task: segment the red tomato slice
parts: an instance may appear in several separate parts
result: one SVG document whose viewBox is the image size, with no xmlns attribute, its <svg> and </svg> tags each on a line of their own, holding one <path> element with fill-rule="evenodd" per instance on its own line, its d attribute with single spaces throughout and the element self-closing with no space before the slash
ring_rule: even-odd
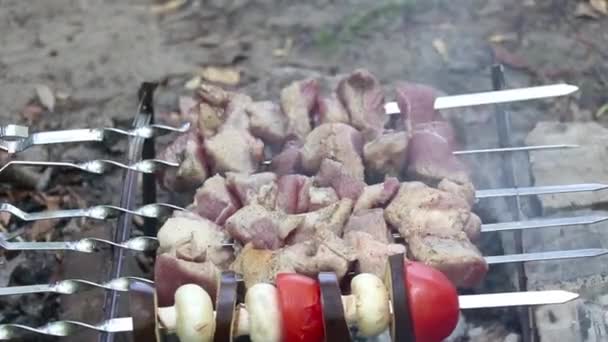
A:
<svg viewBox="0 0 608 342">
<path fill-rule="evenodd" d="M 279 305 L 282 317 L 282 325 L 283 341 L 288 342 L 323 342 L 324 338 L 324 332 L 319 284 L 316 280 L 309 277 L 293 273 L 282 273 L 277 275 L 276 280 L 276 285 L 279 297 Z"/>
<path fill-rule="evenodd" d="M 410 310 L 417 342 L 441 342 L 450 335 L 457 325 L 459 317 L 459 308 L 458 295 L 456 289 L 449 279 L 441 272 L 434 268 L 419 262 L 415 262 L 405 261 L 405 267 L 407 271 L 406 284 L 409 295 Z"/>
</svg>

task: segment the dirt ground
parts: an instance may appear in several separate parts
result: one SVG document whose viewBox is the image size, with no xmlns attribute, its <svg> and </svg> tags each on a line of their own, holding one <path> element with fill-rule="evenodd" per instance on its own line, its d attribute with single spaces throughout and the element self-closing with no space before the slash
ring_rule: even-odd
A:
<svg viewBox="0 0 608 342">
<path fill-rule="evenodd" d="M 135 111 L 137 90 L 141 81 L 163 81 L 156 98 L 159 113 L 177 109 L 178 95 L 189 92 L 183 86 L 207 66 L 221 66 L 240 73 L 237 88 L 243 88 L 257 99 L 277 99 L 280 88 L 289 81 L 316 73 L 334 75 L 361 67 L 369 69 L 387 85 L 401 79 L 430 84 L 449 94 L 490 90 L 489 67 L 495 60 L 506 64 L 508 88 L 562 82 L 578 85 L 582 90 L 569 100 L 548 100 L 512 106 L 526 118 L 516 122 L 515 128 L 522 137 L 542 118 L 608 122 L 604 106 L 608 101 L 608 21 L 602 11 L 593 11 L 586 1 L 564 0 L 528 0 L 524 1 L 476 0 L 445 1 L 441 0 L 322 0 L 300 1 L 270 0 L 192 0 L 188 1 L 104 0 L 3 0 L 0 9 L 0 124 L 17 123 L 30 125 L 32 131 L 105 126 L 128 127 Z M 48 197 L 60 197 L 72 205 L 118 203 L 121 181 L 117 172 L 103 178 L 56 172 L 40 190 L 20 189 L 7 182 L 0 184 L 4 200 L 16 199 L 31 209 L 49 207 Z M 59 267 L 61 255 L 21 256 L 0 253 L 0 286 L 50 281 L 64 276 L 65 268 Z M 57 306 L 69 311 L 59 297 L 29 297 L 1 299 L 0 323 L 16 321 L 39 325 L 50 317 L 57 318 Z M 24 159 L 81 161 L 104 157 L 119 159 L 124 156 L 126 145 L 120 140 L 106 144 L 62 145 L 34 149 L 20 157 Z M 105 225 L 97 223 L 61 222 L 35 236 L 77 236 Z M 55 104 L 52 111 L 48 108 L 48 97 L 37 95 L 46 87 L 51 90 Z M 23 224 L 0 217 L 0 223 L 11 232 Z M 479 148 L 473 131 L 466 132 L 464 145 Z M 68 274 L 86 274 L 82 269 Z M 98 307 L 98 303 L 90 300 L 90 307 Z"/>
</svg>

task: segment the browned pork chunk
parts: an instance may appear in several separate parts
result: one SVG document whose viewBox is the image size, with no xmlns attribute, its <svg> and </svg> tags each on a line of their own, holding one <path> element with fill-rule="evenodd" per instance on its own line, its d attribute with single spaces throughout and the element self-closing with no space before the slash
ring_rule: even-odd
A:
<svg viewBox="0 0 608 342">
<path fill-rule="evenodd" d="M 371 73 L 366 70 L 360 69 L 355 71 L 344 79 L 340 81 L 336 91 L 340 99 L 349 113 L 351 125 L 359 130 L 369 139 L 373 138 L 381 133 L 388 118 L 384 110 L 384 95 L 379 82 Z"/>
<path fill-rule="evenodd" d="M 317 81 L 313 79 L 297 81 L 286 87 L 282 90 L 280 95 L 281 107 L 287 119 L 287 135 L 291 135 L 303 140 L 311 130 L 311 112 L 315 106 L 319 90 L 319 85 Z"/>
<path fill-rule="evenodd" d="M 158 307 L 172 306 L 174 303 L 174 295 L 176 290 L 181 286 L 185 284 L 196 284 L 204 288 L 214 301 L 221 270 L 210 261 L 201 262 L 197 262 L 180 259 L 173 253 L 158 254 L 156 258 L 154 275 L 155 279 L 155 288 L 158 300 Z"/>
<path fill-rule="evenodd" d="M 324 234 L 325 231 L 329 231 L 337 236 L 341 236 L 345 225 L 352 211 L 353 203 L 351 199 L 343 199 L 330 205 L 315 211 L 296 216 L 303 218 L 302 224 L 288 237 L 287 242 L 292 244 L 309 240 L 320 234 Z"/>
<path fill-rule="evenodd" d="M 218 173 L 230 171 L 244 173 L 252 173 L 256 171 L 263 158 L 263 153 L 264 145 L 262 141 L 252 136 L 248 131 L 227 126 L 218 133 L 204 142 L 205 151 L 211 163 L 214 173 Z"/>
<path fill-rule="evenodd" d="M 350 231 L 349 233 L 345 233 L 344 239 L 351 248 L 356 252 L 358 263 L 358 271 L 364 273 L 371 273 L 381 278 L 385 276 L 387 261 L 389 256 L 402 253 L 405 254 L 406 250 L 405 246 L 398 244 L 394 244 L 384 243 L 377 240 L 369 234 L 363 231 Z"/>
<path fill-rule="evenodd" d="M 249 105 L 246 110 L 249 116 L 250 126 L 249 128 L 252 135 L 261 139 L 268 143 L 274 144 L 278 144 L 282 143 L 286 135 L 286 119 L 278 105 L 269 101 L 262 101 L 260 102 L 255 102 Z"/>
<path fill-rule="evenodd" d="M 263 206 L 268 209 L 274 209 L 276 201 L 278 189 L 277 182 L 277 177 L 274 173 L 268 172 L 258 173 L 250 175 L 246 174 L 228 172 L 226 175 L 226 180 L 227 186 L 231 191 L 231 193 L 236 194 L 241 204 L 244 206 L 251 204 L 258 204 Z"/>
<path fill-rule="evenodd" d="M 354 206 L 354 213 L 361 210 L 382 207 L 388 203 L 394 196 L 397 192 L 400 186 L 399 180 L 394 177 L 387 177 L 384 182 L 364 187 Z"/>
<path fill-rule="evenodd" d="M 319 124 L 330 123 L 342 123 L 349 124 L 350 120 L 349 116 L 346 110 L 340 101 L 335 93 L 330 97 L 319 97 L 317 104 L 318 116 L 319 114 L 318 120 Z"/>
<path fill-rule="evenodd" d="M 312 180 L 306 176 L 293 174 L 295 175 L 286 175 L 279 178 L 278 183 L 278 191 L 276 203 L 276 208 L 288 214 L 295 214 L 307 212 L 310 204 L 310 197 L 309 190 L 312 184 Z"/>
<path fill-rule="evenodd" d="M 338 196 L 334 189 L 330 187 L 319 187 L 311 186 L 309 189 L 309 206 L 308 210 L 313 211 L 331 205 L 339 200 Z"/>
<path fill-rule="evenodd" d="M 419 182 L 407 182 L 402 184 L 397 194 L 385 211 L 385 217 L 388 223 L 397 228 L 406 241 L 410 253 L 414 259 L 424 262 L 441 270 L 458 286 L 465 287 L 472 287 L 478 284 L 483 278 L 488 268 L 485 260 L 477 248 L 473 245 L 465 232 L 473 230 L 469 225 L 481 223 L 475 215 L 471 213 L 469 205 L 464 199 L 451 193 L 429 187 Z"/>
<path fill-rule="evenodd" d="M 173 253 L 180 259 L 197 262 L 209 261 L 225 270 L 232 260 L 233 254 L 231 249 L 224 248 L 224 244 L 228 242 L 229 238 L 228 234 L 218 225 L 193 213 L 186 212 L 167 220 L 158 233 L 159 248 L 157 253 Z"/>
<path fill-rule="evenodd" d="M 269 167 L 269 170 L 277 174 L 277 176 L 280 176 L 292 174 L 299 173 L 301 169 L 301 143 L 297 140 L 288 140 L 283 146 L 281 152 L 274 156 Z"/>
<path fill-rule="evenodd" d="M 374 140 L 364 145 L 363 152 L 367 175 L 372 175 L 393 176 L 398 177 L 404 173 L 407 160 L 407 150 L 409 138 L 409 133 L 405 132 L 395 132 L 381 135 Z"/>
<path fill-rule="evenodd" d="M 240 206 L 238 199 L 230 192 L 226 184 L 226 180 L 221 175 L 215 175 L 207 180 L 196 192 L 194 199 L 194 203 L 188 208 L 202 217 L 206 218 L 220 225 L 224 224 L 227 218 L 237 211 Z"/>
<path fill-rule="evenodd" d="M 198 187 L 204 182 L 208 175 L 206 162 L 201 140 L 195 131 L 191 131 L 178 137 L 159 154 L 159 159 L 180 164 L 177 169 L 169 168 L 161 174 L 162 184 L 165 188 L 177 191 L 190 191 Z"/>
<path fill-rule="evenodd" d="M 375 240 L 385 243 L 389 243 L 388 229 L 384 217 L 384 210 L 379 208 L 377 209 L 371 209 L 361 210 L 352 214 L 344 228 L 344 236 L 352 232 L 358 231 L 367 233 Z"/>
<path fill-rule="evenodd" d="M 277 250 L 257 249 L 251 244 L 245 246 L 230 268 L 243 276 L 247 288 L 261 282 L 274 282 L 276 275 L 282 272 L 292 272 L 313 276 L 323 271 L 334 272 L 341 279 L 349 269 L 349 265 L 355 258 L 353 251 L 345 244 L 343 240 L 337 237 L 330 232 L 326 231 L 313 239 Z"/>
<path fill-rule="evenodd" d="M 432 184 L 436 184 L 443 179 L 448 179 L 460 183 L 465 183 L 470 182 L 467 169 L 463 163 L 453 154 L 454 139 L 452 130 L 447 122 L 435 122 L 415 129 L 410 140 L 408 150 L 408 163 L 407 174 L 413 179 L 420 180 Z"/>
<path fill-rule="evenodd" d="M 260 205 L 254 204 L 241 208 L 226 221 L 225 226 L 230 235 L 244 245 L 251 242 L 256 248 L 275 249 L 279 248 L 283 246 L 283 242 L 291 232 L 301 225 L 304 219 L 294 215 L 288 215 L 279 211 L 271 211 Z"/>
<path fill-rule="evenodd" d="M 362 180 L 352 175 L 341 163 L 328 159 L 324 159 L 321 164 L 319 171 L 315 177 L 315 184 L 322 187 L 330 186 L 334 189 L 339 198 L 348 198 L 353 200 L 357 200 L 363 191 L 366 185 Z"/>
<path fill-rule="evenodd" d="M 302 165 L 305 171 L 312 174 L 318 171 L 324 159 L 330 159 L 341 163 L 349 174 L 353 177 L 360 180 L 364 180 L 364 168 L 361 156 L 362 155 L 363 139 L 360 133 L 355 129 L 348 125 L 340 123 L 332 123 L 328 124 L 323 124 L 315 128 L 306 138 L 304 145 L 301 150 L 302 154 Z"/>
<path fill-rule="evenodd" d="M 433 88 L 426 85 L 413 83 L 399 82 L 396 86 L 396 99 L 403 118 L 409 124 L 405 125 L 410 128 L 422 123 L 440 120 L 440 116 L 438 111 L 434 109 L 435 100 L 440 94 L 440 92 Z"/>
</svg>

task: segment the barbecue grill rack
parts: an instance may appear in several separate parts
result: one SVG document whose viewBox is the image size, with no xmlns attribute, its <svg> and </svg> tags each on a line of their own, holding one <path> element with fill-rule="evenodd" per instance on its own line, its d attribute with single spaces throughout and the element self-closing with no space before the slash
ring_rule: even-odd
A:
<svg viewBox="0 0 608 342">
<path fill-rule="evenodd" d="M 144 82 L 139 91 L 138 111 L 131 130 L 113 128 L 89 129 L 31 133 L 27 127 L 16 125 L 0 126 L 0 148 L 10 153 L 18 153 L 34 145 L 96 141 L 102 141 L 110 135 L 120 135 L 129 139 L 128 162 L 124 164 L 109 160 L 97 160 L 81 163 L 28 161 L 11 161 L 1 167 L 0 173 L 10 167 L 37 166 L 53 166 L 74 168 L 86 172 L 102 174 L 112 168 L 122 168 L 125 182 L 119 206 L 100 205 L 85 209 L 48 211 L 37 213 L 27 213 L 8 203 L 0 203 L 0 212 L 5 211 L 25 221 L 61 218 L 86 217 L 102 220 L 118 218 L 113 240 L 90 238 L 65 242 L 32 242 L 14 241 L 18 236 L 0 235 L 0 247 L 9 250 L 66 250 L 78 253 L 91 253 L 103 248 L 113 248 L 112 271 L 104 283 L 96 283 L 81 279 L 68 279 L 49 284 L 0 288 L 0 295 L 16 295 L 29 293 L 52 292 L 66 295 L 95 288 L 108 290 L 104 308 L 105 320 L 101 322 L 56 321 L 37 328 L 15 324 L 0 324 L 0 340 L 9 340 L 29 333 L 56 336 L 68 336 L 83 328 L 100 332 L 100 341 L 113 341 L 115 333 L 132 331 L 136 341 L 151 341 L 157 338 L 154 317 L 153 284 L 152 280 L 122 275 L 122 264 L 125 251 L 153 251 L 157 246 L 156 234 L 157 220 L 176 210 L 186 210 L 171 204 L 156 203 L 155 172 L 179 165 L 154 158 L 154 137 L 165 133 L 179 134 L 188 131 L 188 123 L 176 128 L 154 124 L 153 94 L 156 84 Z M 521 220 L 520 196 L 604 190 L 608 184 L 581 184 L 529 187 L 518 187 L 513 176 L 512 154 L 521 152 L 576 148 L 576 145 L 512 146 L 510 142 L 509 114 L 500 105 L 496 105 L 497 127 L 500 139 L 500 147 L 453 152 L 461 155 L 487 153 L 497 153 L 503 155 L 508 171 L 505 188 L 480 190 L 476 192 L 476 198 L 504 197 L 511 200 L 515 221 L 482 225 L 482 232 L 498 232 L 592 224 L 608 220 L 602 216 L 582 216 L 552 219 Z M 507 90 L 500 93 L 481 93 L 439 98 L 436 107 L 445 108 L 501 103 L 567 95 L 578 89 L 570 84 Z M 590 257 L 608 254 L 607 249 L 586 249 L 523 254 L 520 240 L 516 254 L 486 257 L 489 264 Z M 133 310 L 130 317 L 115 317 L 118 301 L 117 292 L 129 292 L 130 301 L 144 303 L 149 315 Z M 544 298 L 540 292 L 538 304 L 561 303 L 574 299 L 577 295 L 561 291 L 548 291 Z M 132 216 L 144 217 L 144 236 L 131 237 Z M 494 90 L 501 90 L 504 84 L 502 67 L 498 65 L 492 69 Z M 142 195 L 144 206 L 134 208 L 137 180 L 142 173 Z M 528 325 L 524 325 L 524 339 L 528 342 L 535 324 L 527 317 Z M 395 103 L 390 103 L 385 106 L 388 115 L 395 112 Z M 406 334 L 413 341 L 411 325 L 405 324 L 411 328 Z M 525 282 L 521 283 L 518 290 L 526 291 Z M 519 277 L 525 279 L 521 267 Z M 492 296 L 477 299 L 484 301 Z"/>
</svg>

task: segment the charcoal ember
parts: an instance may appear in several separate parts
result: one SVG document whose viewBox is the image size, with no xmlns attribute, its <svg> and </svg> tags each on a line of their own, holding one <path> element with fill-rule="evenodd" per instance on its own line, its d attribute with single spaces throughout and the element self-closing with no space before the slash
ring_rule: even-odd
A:
<svg viewBox="0 0 608 342">
<path fill-rule="evenodd" d="M 344 239 L 349 246 L 356 252 L 358 264 L 358 272 L 365 273 L 371 273 L 381 278 L 385 276 L 386 272 L 387 260 L 390 255 L 401 254 L 405 254 L 406 250 L 405 246 L 400 244 L 391 244 L 377 240 L 375 237 L 362 230 L 352 230 L 345 232 Z"/>
<path fill-rule="evenodd" d="M 439 112 L 434 108 L 436 98 L 442 94 L 437 90 L 429 86 L 421 84 L 403 82 L 399 82 L 395 87 L 397 104 L 407 127 L 414 127 L 419 124 L 434 121 L 441 120 Z"/>
<path fill-rule="evenodd" d="M 332 123 L 328 124 L 323 124 L 317 127 L 307 136 L 304 144 L 301 150 L 302 154 L 302 166 L 305 171 L 312 174 L 318 171 L 324 159 L 329 159 L 334 160 L 342 164 L 345 170 L 353 177 L 360 180 L 364 180 L 364 168 L 362 159 L 363 139 L 361 133 L 354 128 L 348 125 L 340 123 Z"/>
<path fill-rule="evenodd" d="M 176 290 L 181 286 L 187 284 L 196 284 L 204 288 L 214 301 L 221 271 L 212 261 L 199 262 L 189 261 L 181 259 L 174 253 L 164 253 L 157 255 L 155 265 L 154 276 L 156 293 L 158 300 L 158 307 L 174 306 L 174 295 Z"/>
<path fill-rule="evenodd" d="M 227 126 L 214 136 L 204 141 L 204 145 L 205 151 L 214 174 L 230 171 L 244 173 L 252 173 L 256 171 L 263 158 L 264 149 L 264 145 L 262 141 L 252 136 L 249 131 Z"/>
<path fill-rule="evenodd" d="M 333 188 L 329 187 L 319 187 L 311 186 L 308 191 L 309 193 L 309 204 L 308 211 L 314 211 L 326 207 L 333 203 L 337 202 L 339 199 L 337 194 Z"/>
<path fill-rule="evenodd" d="M 318 172 L 314 179 L 315 184 L 322 187 L 330 186 L 334 189 L 339 198 L 348 198 L 356 201 L 363 192 L 366 185 L 361 179 L 352 175 L 341 163 L 328 159 L 324 159 Z"/>
<path fill-rule="evenodd" d="M 302 141 L 311 130 L 311 113 L 315 106 L 317 97 L 319 92 L 319 85 L 317 80 L 313 79 L 306 79 L 308 80 L 297 81 L 282 89 L 280 96 L 281 107 L 287 119 L 287 135 L 293 135 Z"/>
<path fill-rule="evenodd" d="M 367 209 L 354 212 L 350 217 L 344 228 L 344 236 L 352 232 L 363 232 L 367 234 L 375 240 L 380 242 L 387 243 L 389 242 L 389 233 L 384 216 L 384 210 L 380 208 L 375 209 Z"/>
<path fill-rule="evenodd" d="M 307 212 L 310 206 L 310 189 L 312 185 L 312 179 L 306 176 L 294 174 L 292 175 L 286 175 L 279 178 L 278 183 L 278 191 L 276 199 L 276 207 L 277 209 L 289 214 L 295 214 Z"/>
<path fill-rule="evenodd" d="M 277 177 L 274 173 L 269 172 L 257 173 L 252 175 L 229 172 L 226 175 L 226 183 L 231 193 L 236 194 L 241 204 L 244 206 L 252 204 L 258 204 L 263 206 L 268 209 L 274 209 L 276 202 L 278 192 Z"/>
<path fill-rule="evenodd" d="M 232 252 L 222 246 L 227 242 L 229 238 L 228 234 L 218 225 L 213 222 L 191 213 L 185 213 L 167 220 L 158 233 L 159 248 L 157 253 L 173 253 L 182 260 L 198 262 L 210 261 L 221 268 L 225 270 L 232 260 Z"/>
<path fill-rule="evenodd" d="M 363 157 L 367 174 L 372 176 L 376 175 L 397 177 L 403 174 L 406 168 L 407 156 L 407 150 L 409 138 L 409 132 L 400 131 L 402 132 L 387 133 L 379 136 L 375 139 L 365 144 L 363 150 Z"/>
<path fill-rule="evenodd" d="M 301 169 L 301 143 L 297 140 L 289 140 L 284 144 L 280 153 L 273 157 L 270 165 L 269 170 L 275 173 L 279 176 L 287 175 L 296 173 L 300 173 Z"/>
<path fill-rule="evenodd" d="M 338 236 L 342 236 L 345 225 L 352 211 L 353 201 L 349 199 L 343 199 L 318 210 L 299 215 L 303 220 L 301 224 L 291 234 L 286 241 L 289 244 L 293 244 L 306 241 L 313 239 L 320 234 L 324 234 L 326 230 Z"/>
<path fill-rule="evenodd" d="M 363 189 L 354 206 L 354 212 L 367 209 L 382 207 L 386 205 L 394 196 L 397 192 L 400 186 L 400 183 L 398 179 L 394 177 L 388 177 L 382 183 L 366 186 Z"/>
<path fill-rule="evenodd" d="M 225 228 L 233 238 L 245 245 L 251 243 L 255 248 L 277 249 L 283 246 L 285 240 L 291 232 L 301 225 L 304 219 L 301 217 L 286 214 L 280 211 L 269 210 L 262 206 L 254 204 L 243 207 L 227 219 L 225 224 Z"/>
<path fill-rule="evenodd" d="M 447 179 L 459 183 L 470 183 L 469 171 L 465 165 L 457 157 L 453 155 L 454 137 L 453 131 L 447 122 L 434 122 L 420 125 L 415 129 L 409 142 L 407 164 L 407 174 L 411 179 L 420 180 L 432 184 L 436 184 L 443 179 Z"/>
<path fill-rule="evenodd" d="M 161 173 L 161 183 L 165 188 L 177 191 L 190 191 L 196 188 L 202 184 L 208 176 L 206 156 L 202 147 L 202 142 L 195 131 L 191 131 L 178 137 L 159 154 L 159 159 L 180 164 L 177 169 L 170 168 Z"/>
<path fill-rule="evenodd" d="M 480 283 L 487 272 L 488 267 L 481 253 L 471 242 L 465 231 L 472 231 L 471 224 L 481 224 L 477 217 L 471 212 L 469 204 L 462 198 L 451 193 L 429 187 L 420 182 L 407 182 L 402 184 L 397 194 L 385 210 L 385 218 L 388 223 L 397 228 L 407 242 L 409 254 L 416 260 L 423 262 L 441 270 L 456 286 L 465 287 L 473 287 Z"/>
<path fill-rule="evenodd" d="M 373 138 L 381 133 L 388 119 L 384 109 L 384 104 L 385 100 L 382 88 L 378 80 L 367 70 L 359 69 L 340 81 L 337 87 L 336 91 L 348 113 L 350 118 L 350 124 L 362 132 L 368 138 Z"/>
<path fill-rule="evenodd" d="M 344 241 L 329 231 L 323 231 L 312 240 L 299 243 L 276 250 L 257 249 L 251 244 L 246 245 L 237 256 L 230 269 L 242 275 L 247 288 L 261 282 L 273 283 L 277 274 L 284 272 L 298 273 L 315 277 L 321 271 L 334 272 L 341 279 L 348 271 L 350 263 L 357 257 L 352 249 L 346 245 Z"/>
<path fill-rule="evenodd" d="M 349 114 L 344 107 L 335 93 L 334 93 L 329 97 L 319 97 L 317 102 L 318 120 L 318 124 L 331 123 L 342 123 L 349 124 L 350 122 Z"/>
<path fill-rule="evenodd" d="M 196 192 L 194 196 L 194 202 L 188 208 L 199 215 L 220 225 L 224 224 L 227 218 L 237 211 L 241 206 L 239 200 L 233 194 L 228 187 L 225 178 L 220 175 L 215 175 L 207 180 Z"/>
<path fill-rule="evenodd" d="M 246 110 L 250 121 L 249 128 L 252 135 L 261 139 L 266 143 L 275 144 L 281 144 L 286 137 L 286 124 L 287 126 L 286 118 L 283 114 L 279 105 L 269 101 L 263 101 L 259 102 L 255 102 L 249 105 Z"/>
</svg>

